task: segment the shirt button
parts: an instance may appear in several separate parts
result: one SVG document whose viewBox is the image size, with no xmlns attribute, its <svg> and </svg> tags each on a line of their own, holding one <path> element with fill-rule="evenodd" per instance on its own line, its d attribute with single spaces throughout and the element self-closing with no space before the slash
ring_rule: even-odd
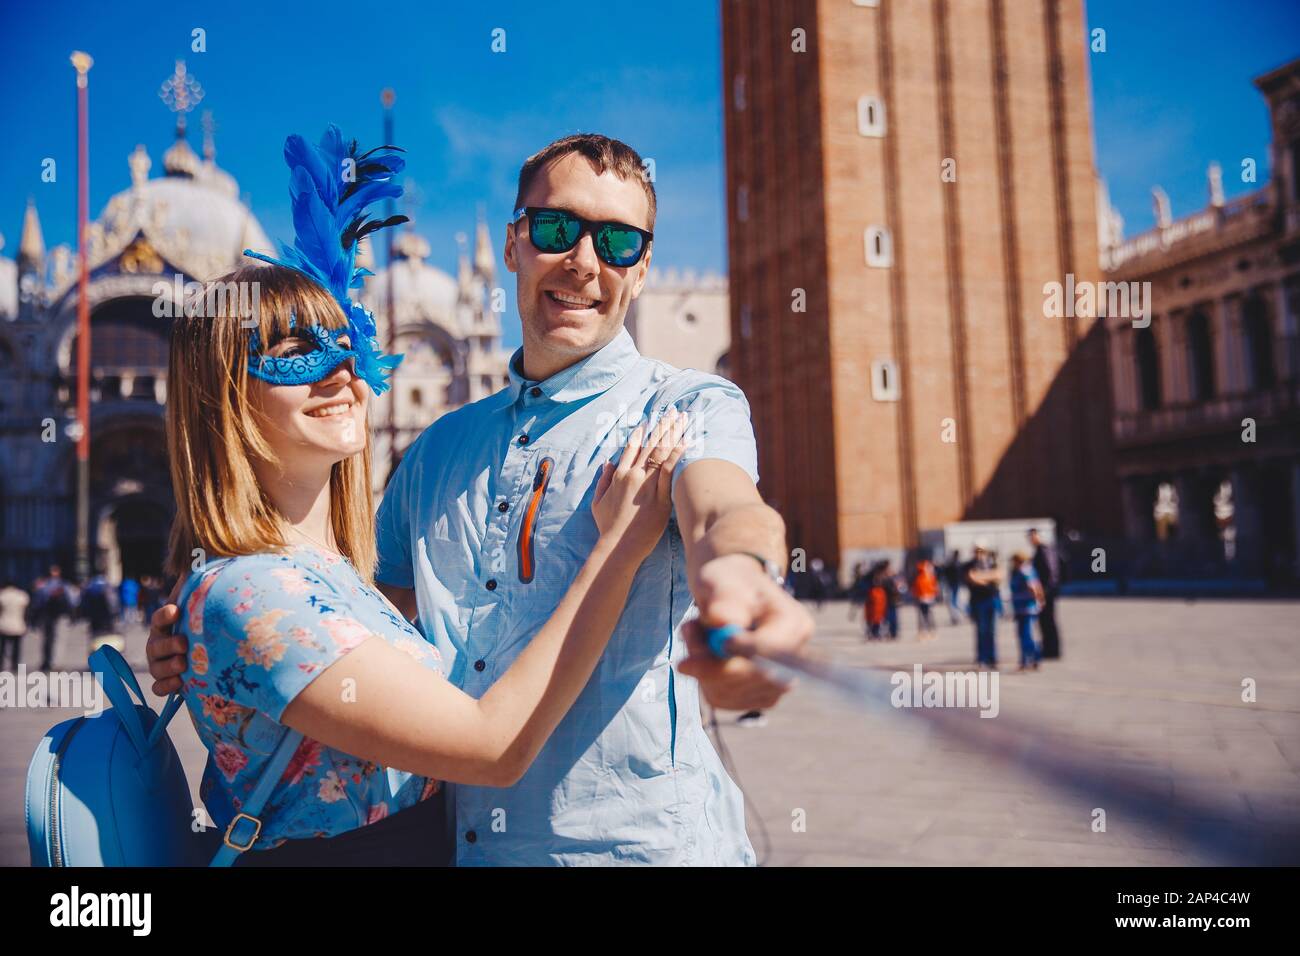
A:
<svg viewBox="0 0 1300 956">
<path fill-rule="evenodd" d="M 527 445 L 529 441 L 529 436 L 526 434 L 522 434 L 518 439 L 518 445 Z"/>
<path fill-rule="evenodd" d="M 485 669 L 486 665 L 484 659 L 480 659 L 475 661 L 473 666 L 476 671 L 481 672 Z"/>
<path fill-rule="evenodd" d="M 542 393 L 541 389 L 535 386 L 530 389 L 530 395 L 533 397 L 540 397 Z"/>
<path fill-rule="evenodd" d="M 509 507 L 508 503 L 505 501 L 501 501 L 498 505 L 498 511 L 504 513 L 508 511 Z"/>
<path fill-rule="evenodd" d="M 486 583 L 486 588 L 490 591 L 494 591 L 497 586 L 497 581 L 494 579 L 489 579 Z"/>
<path fill-rule="evenodd" d="M 475 843 L 477 838 L 476 831 L 470 830 L 466 832 L 465 838 L 467 842 L 471 844 Z"/>
</svg>

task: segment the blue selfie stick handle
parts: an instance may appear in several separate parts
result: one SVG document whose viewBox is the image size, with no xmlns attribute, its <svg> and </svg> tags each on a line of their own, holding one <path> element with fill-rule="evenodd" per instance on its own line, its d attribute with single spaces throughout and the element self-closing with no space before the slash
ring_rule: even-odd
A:
<svg viewBox="0 0 1300 956">
<path fill-rule="evenodd" d="M 711 652 L 718 658 L 725 658 L 731 656 L 725 648 L 727 641 L 732 637 L 743 632 L 744 628 L 735 624 L 728 624 L 717 627 L 705 628 L 705 640 Z"/>
</svg>

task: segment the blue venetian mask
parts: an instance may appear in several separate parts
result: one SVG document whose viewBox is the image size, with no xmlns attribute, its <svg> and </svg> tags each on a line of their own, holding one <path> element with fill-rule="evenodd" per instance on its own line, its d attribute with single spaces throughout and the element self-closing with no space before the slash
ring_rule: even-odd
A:
<svg viewBox="0 0 1300 956">
<path fill-rule="evenodd" d="M 300 385 L 318 382 L 329 376 L 344 362 L 357 359 L 357 352 L 351 345 L 350 328 L 326 329 L 318 325 L 295 328 L 295 318 L 290 316 L 291 334 L 298 342 L 284 354 L 273 357 L 264 353 L 259 330 L 254 328 L 249 340 L 248 359 L 248 373 L 273 385 Z M 347 345 L 340 344 L 340 339 L 350 339 Z"/>
</svg>

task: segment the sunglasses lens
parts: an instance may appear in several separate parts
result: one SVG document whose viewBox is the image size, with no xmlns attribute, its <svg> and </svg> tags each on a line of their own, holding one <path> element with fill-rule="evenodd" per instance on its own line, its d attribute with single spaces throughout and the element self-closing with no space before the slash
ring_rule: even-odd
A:
<svg viewBox="0 0 1300 956">
<path fill-rule="evenodd" d="M 638 232 L 632 229 L 610 225 L 605 225 L 598 230 L 596 236 L 596 250 L 599 256 L 609 264 L 622 267 L 633 265 L 639 260 L 644 242 L 644 237 Z"/>
<path fill-rule="evenodd" d="M 540 250 L 546 252 L 563 252 L 572 248 L 577 242 L 580 226 L 575 217 L 559 212 L 538 212 L 530 219 L 530 237 L 533 244 Z"/>
</svg>

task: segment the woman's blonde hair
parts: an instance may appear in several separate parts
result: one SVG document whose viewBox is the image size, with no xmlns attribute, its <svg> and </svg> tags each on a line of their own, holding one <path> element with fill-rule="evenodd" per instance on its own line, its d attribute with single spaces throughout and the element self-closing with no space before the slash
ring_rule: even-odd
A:
<svg viewBox="0 0 1300 956">
<path fill-rule="evenodd" d="M 299 328 L 316 324 L 331 330 L 347 325 L 346 316 L 328 291 L 307 277 L 286 267 L 268 265 L 243 267 L 208 284 L 199 300 L 192 300 L 174 322 L 171 339 L 166 416 L 166 432 L 177 511 L 170 538 L 169 572 L 183 577 L 207 559 L 259 553 L 285 547 L 287 522 L 256 479 L 253 461 L 278 462 L 260 427 L 249 395 L 248 348 L 254 328 L 266 344 L 289 332 L 291 315 Z M 364 450 L 332 465 L 330 522 L 337 545 L 365 580 L 371 580 L 376 559 L 373 500 L 371 493 L 371 445 L 368 427 Z"/>
</svg>

